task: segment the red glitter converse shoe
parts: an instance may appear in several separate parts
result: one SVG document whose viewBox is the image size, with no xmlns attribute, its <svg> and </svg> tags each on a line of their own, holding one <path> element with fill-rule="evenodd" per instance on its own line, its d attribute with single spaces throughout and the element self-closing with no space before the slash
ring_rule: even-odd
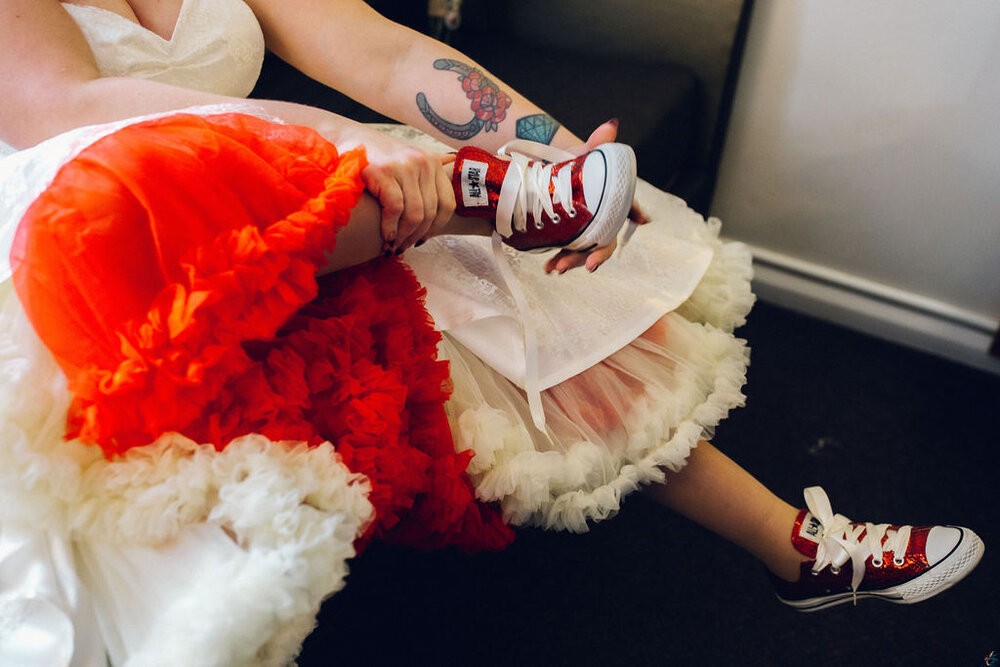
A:
<svg viewBox="0 0 1000 667">
<path fill-rule="evenodd" d="M 965 528 L 950 526 L 931 526 L 917 527 L 853 522 L 841 515 L 834 515 L 825 492 L 819 486 L 805 489 L 806 508 L 799 513 L 792 532 L 792 543 L 796 550 L 814 561 L 802 563 L 799 582 L 788 582 L 770 575 L 779 600 L 803 612 L 814 611 L 864 597 L 873 597 L 901 604 L 911 604 L 930 598 L 955 584 L 975 568 L 984 553 L 984 545 L 976 534 Z"/>
<path fill-rule="evenodd" d="M 458 151 L 453 176 L 458 215 L 495 218 L 495 228 L 505 244 L 522 251 L 541 251 L 553 248 L 584 250 L 610 244 L 625 222 L 632 204 L 636 183 L 636 162 L 633 150 L 625 144 L 606 143 L 578 157 L 547 145 L 521 140 L 506 144 L 496 156 L 476 147 L 465 147 Z"/>
</svg>

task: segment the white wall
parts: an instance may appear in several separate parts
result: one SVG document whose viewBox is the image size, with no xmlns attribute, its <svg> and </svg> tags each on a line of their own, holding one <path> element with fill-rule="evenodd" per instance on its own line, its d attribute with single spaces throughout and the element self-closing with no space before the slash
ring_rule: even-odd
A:
<svg viewBox="0 0 1000 667">
<path fill-rule="evenodd" d="M 985 367 L 1000 368 L 984 355 L 1000 314 L 1000 2 L 993 0 L 758 0 L 752 21 L 713 208 L 728 236 L 747 242 L 759 250 L 762 297 Z M 903 321 L 914 316 L 928 320 L 922 324 Z"/>
</svg>

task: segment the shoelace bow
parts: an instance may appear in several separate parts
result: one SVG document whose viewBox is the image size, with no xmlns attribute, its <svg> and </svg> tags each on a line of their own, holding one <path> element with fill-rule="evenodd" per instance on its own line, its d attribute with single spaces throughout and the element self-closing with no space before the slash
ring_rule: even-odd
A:
<svg viewBox="0 0 1000 667">
<path fill-rule="evenodd" d="M 821 524 L 822 530 L 812 571 L 817 574 L 829 565 L 835 574 L 848 559 L 852 564 L 852 592 L 856 603 L 858 589 L 865 575 L 865 562 L 871 554 L 873 567 L 882 567 L 885 553 L 892 553 L 894 565 L 900 566 L 904 564 L 912 527 L 908 525 L 894 529 L 888 524 L 854 524 L 845 516 L 833 513 L 829 499 L 822 487 L 810 487 L 805 490 L 806 507 Z"/>
</svg>

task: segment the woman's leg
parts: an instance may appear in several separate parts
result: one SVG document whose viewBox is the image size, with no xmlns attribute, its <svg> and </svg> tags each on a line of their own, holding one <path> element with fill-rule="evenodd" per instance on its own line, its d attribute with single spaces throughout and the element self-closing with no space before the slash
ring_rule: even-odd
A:
<svg viewBox="0 0 1000 667">
<path fill-rule="evenodd" d="M 703 441 L 692 452 L 686 466 L 677 473 L 669 473 L 666 483 L 648 487 L 646 492 L 649 497 L 733 542 L 761 560 L 775 575 L 790 581 L 797 580 L 804 557 L 793 548 L 790 537 L 798 510 L 777 497 L 747 472 L 709 443 Z"/>
<path fill-rule="evenodd" d="M 327 255 L 328 263 L 320 273 L 325 274 L 360 264 L 383 255 L 384 247 L 380 226 L 381 218 L 380 206 L 374 198 L 366 192 L 352 211 L 350 220 L 346 226 L 338 232 L 336 249 Z M 473 218 L 454 215 L 439 234 L 452 234 L 489 236 L 493 230 L 492 221 L 482 218 Z"/>
</svg>

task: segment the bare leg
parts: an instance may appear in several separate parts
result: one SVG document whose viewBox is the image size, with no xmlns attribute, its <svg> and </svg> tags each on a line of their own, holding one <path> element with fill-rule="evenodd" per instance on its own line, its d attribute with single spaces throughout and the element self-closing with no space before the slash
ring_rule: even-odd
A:
<svg viewBox="0 0 1000 667">
<path fill-rule="evenodd" d="M 346 226 L 338 232 L 336 248 L 333 253 L 328 254 L 328 265 L 319 273 L 326 274 L 365 262 L 383 255 L 383 241 L 380 228 L 381 215 L 379 203 L 366 192 L 352 212 L 350 220 Z M 446 234 L 478 235 L 489 236 L 494 231 L 491 221 L 481 218 L 469 218 L 455 215 L 439 233 Z"/>
<path fill-rule="evenodd" d="M 703 441 L 693 451 L 686 466 L 678 473 L 670 474 L 666 483 L 649 487 L 646 491 L 648 496 L 740 546 L 759 559 L 776 575 L 790 581 L 798 580 L 800 562 L 804 559 L 791 545 L 791 530 L 798 510 L 777 497 L 747 472 L 709 443 Z"/>
</svg>

